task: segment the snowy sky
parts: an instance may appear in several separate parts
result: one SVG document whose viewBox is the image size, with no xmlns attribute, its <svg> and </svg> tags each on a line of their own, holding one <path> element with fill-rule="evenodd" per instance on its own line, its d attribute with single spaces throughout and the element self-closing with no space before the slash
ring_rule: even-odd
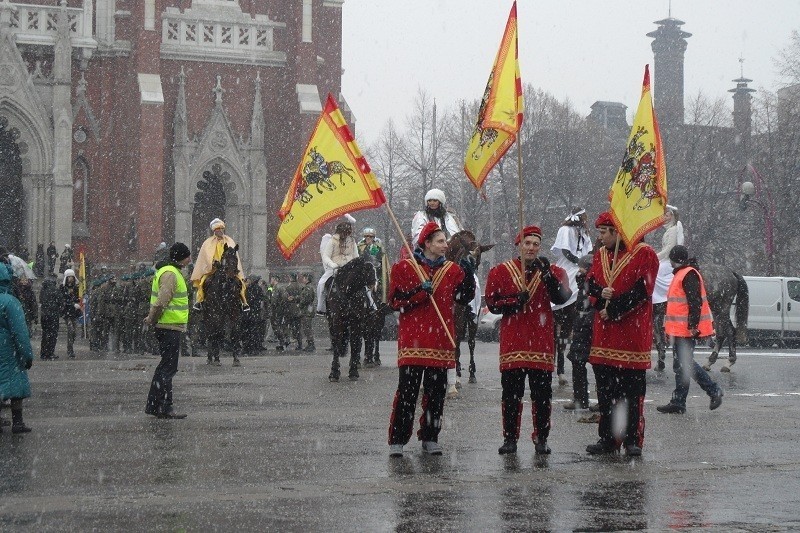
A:
<svg viewBox="0 0 800 533">
<path fill-rule="evenodd" d="M 401 127 L 410 113 L 417 88 L 422 87 L 444 107 L 462 99 L 475 100 L 482 94 L 513 1 L 509 0 L 346 0 L 343 9 L 343 92 L 357 120 L 358 136 L 362 141 L 373 141 L 390 117 Z M 569 98 L 579 112 L 588 115 L 591 104 L 598 100 L 620 101 L 628 106 L 629 114 L 638 102 L 644 65 L 652 62 L 651 39 L 645 35 L 657 27 L 652 22 L 668 17 L 669 0 L 518 0 L 520 68 L 523 80 L 562 98 Z M 730 81 L 740 74 L 739 56 L 744 56 L 744 75 L 754 80 L 750 87 L 776 89 L 780 82 L 773 60 L 779 51 L 789 44 L 791 30 L 800 29 L 800 0 L 672 0 L 672 16 L 685 22 L 683 29 L 691 34 L 685 58 L 685 97 L 693 97 L 701 90 L 709 96 L 730 96 L 726 91 L 735 85 Z"/>
</svg>

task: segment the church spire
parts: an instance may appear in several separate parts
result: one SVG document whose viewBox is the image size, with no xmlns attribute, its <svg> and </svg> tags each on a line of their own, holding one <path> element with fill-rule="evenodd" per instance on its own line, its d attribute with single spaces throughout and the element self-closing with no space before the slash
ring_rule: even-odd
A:
<svg viewBox="0 0 800 533">
<path fill-rule="evenodd" d="M 683 21 L 670 17 L 655 22 L 659 27 L 646 35 L 654 39 L 651 45 L 654 55 L 654 96 L 659 115 L 659 122 L 665 125 L 684 125 L 684 56 L 687 46 L 687 39 L 692 34 L 682 30 Z"/>
<path fill-rule="evenodd" d="M 175 144 L 185 144 L 189 142 L 188 134 L 186 96 L 185 95 L 185 82 L 186 76 L 182 65 L 181 70 L 178 76 L 178 90 L 176 108 L 173 122 L 174 134 L 175 138 L 174 140 Z"/>
<path fill-rule="evenodd" d="M 254 81 L 255 89 L 253 108 L 253 112 L 251 122 L 251 148 L 264 149 L 265 136 L 264 132 L 265 128 L 264 112 L 262 103 L 260 71 Z"/>
</svg>

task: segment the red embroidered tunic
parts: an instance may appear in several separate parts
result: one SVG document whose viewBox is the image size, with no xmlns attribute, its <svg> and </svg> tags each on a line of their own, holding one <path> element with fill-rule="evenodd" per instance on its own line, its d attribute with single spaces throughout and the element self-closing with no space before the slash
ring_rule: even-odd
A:
<svg viewBox="0 0 800 533">
<path fill-rule="evenodd" d="M 500 371 L 510 370 L 515 368 L 538 369 L 552 372 L 554 368 L 554 324 L 548 291 L 542 280 L 540 271 L 528 272 L 523 276 L 520 259 L 515 259 L 501 264 L 491 269 L 488 276 L 485 294 L 487 304 L 491 307 L 513 307 L 518 305 L 517 295 L 525 290 L 530 296 L 523 308 L 516 312 L 503 314 L 500 327 L 500 348 L 499 353 Z M 550 265 L 550 271 L 561 283 L 564 288 L 570 284 L 565 269 Z"/>
<path fill-rule="evenodd" d="M 422 284 L 414 266 L 414 261 L 434 287 L 432 297 L 435 301 L 447 325 L 451 338 L 455 338 L 453 310 L 455 292 L 464 279 L 464 271 L 453 262 L 445 261 L 442 266 L 433 269 L 412 259 L 405 259 L 393 265 L 391 272 L 389 298 L 391 307 L 400 311 L 398 334 L 398 367 L 416 365 L 443 368 L 455 368 L 455 350 L 445 331 L 444 327 L 436 312 L 429 295 L 425 291 L 415 290 Z"/>
<path fill-rule="evenodd" d="M 654 250 L 644 243 L 638 243 L 631 251 L 619 249 L 616 264 L 612 265 L 614 251 L 602 246 L 595 255 L 592 266 L 587 275 L 591 290 L 592 285 L 599 288 L 611 286 L 614 290 L 614 297 L 608 309 L 611 319 L 602 319 L 599 313 L 595 313 L 592 344 L 589 360 L 591 364 L 643 370 L 651 368 L 652 326 L 652 294 L 659 267 L 659 261 Z M 622 309 L 620 317 L 611 314 L 612 308 Z M 597 308 L 601 309 L 607 300 L 599 299 Z"/>
</svg>

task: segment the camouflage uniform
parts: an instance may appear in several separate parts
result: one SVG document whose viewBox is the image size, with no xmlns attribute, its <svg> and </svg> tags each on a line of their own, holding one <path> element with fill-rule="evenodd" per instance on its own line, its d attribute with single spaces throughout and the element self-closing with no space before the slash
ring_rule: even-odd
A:
<svg viewBox="0 0 800 533">
<path fill-rule="evenodd" d="M 296 349 L 301 351 L 302 347 L 300 321 L 301 323 L 302 313 L 300 305 L 301 297 L 301 287 L 297 281 L 296 275 L 292 275 L 292 280 L 285 290 L 286 294 L 285 319 L 292 338 L 297 342 Z"/>
<path fill-rule="evenodd" d="M 285 315 L 287 302 L 285 297 L 287 297 L 285 288 L 281 287 L 280 285 L 276 285 L 271 291 L 270 304 L 271 309 L 270 320 L 274 335 L 277 342 L 277 351 L 283 351 L 285 346 L 288 346 L 288 334 Z"/>
<path fill-rule="evenodd" d="M 128 276 L 128 280 L 124 283 L 122 305 L 123 311 L 121 319 L 121 338 L 123 353 L 133 353 L 137 328 L 141 322 L 137 322 L 138 300 L 139 295 L 136 276 Z"/>
<path fill-rule="evenodd" d="M 305 275 L 306 281 L 301 285 L 300 294 L 300 298 L 298 302 L 301 314 L 300 325 L 300 336 L 304 339 L 306 344 L 305 351 L 310 352 L 315 351 L 315 346 L 313 332 L 313 320 L 315 316 L 315 309 L 316 293 L 315 289 L 310 282 L 311 278 L 310 275 Z"/>
</svg>

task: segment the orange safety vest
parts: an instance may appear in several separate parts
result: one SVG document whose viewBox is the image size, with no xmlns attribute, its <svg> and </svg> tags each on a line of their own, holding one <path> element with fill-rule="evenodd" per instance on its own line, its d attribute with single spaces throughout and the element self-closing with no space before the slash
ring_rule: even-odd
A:
<svg viewBox="0 0 800 533">
<path fill-rule="evenodd" d="M 697 327 L 700 333 L 700 337 L 708 337 L 714 334 L 713 319 L 707 297 L 703 280 L 698 271 L 691 266 L 680 270 L 675 274 L 668 291 L 666 312 L 664 322 L 665 332 L 669 335 L 679 337 L 692 337 L 688 324 L 689 306 L 683 283 L 685 276 L 691 271 L 697 272 L 700 279 L 700 286 L 702 303 L 699 323 Z"/>
</svg>

